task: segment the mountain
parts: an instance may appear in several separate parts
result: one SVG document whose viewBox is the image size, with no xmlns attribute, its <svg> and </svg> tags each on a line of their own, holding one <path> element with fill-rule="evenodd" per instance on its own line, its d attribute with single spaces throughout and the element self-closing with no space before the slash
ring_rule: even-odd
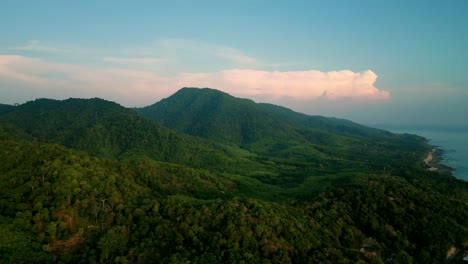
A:
<svg viewBox="0 0 468 264">
<path fill-rule="evenodd" d="M 215 90 L 183 89 L 174 95 L 162 101 L 168 101 L 155 115 L 159 115 L 165 109 L 168 121 L 148 119 L 139 112 L 143 109 L 129 109 L 102 99 L 75 99 L 59 100 L 40 99 L 15 106 L 1 106 L 0 121 L 0 263 L 336 263 L 447 263 L 447 253 L 454 249 L 461 253 L 468 245 L 468 183 L 455 178 L 448 172 L 430 171 L 422 160 L 431 148 L 423 138 L 411 135 L 399 135 L 362 126 L 346 120 L 304 115 L 282 107 L 236 98 Z M 172 119 L 167 113 L 174 117 L 172 129 L 163 126 Z M 193 135 L 184 134 L 177 124 L 181 124 Z"/>
<path fill-rule="evenodd" d="M 101 157 L 124 159 L 135 157 L 146 156 L 156 160 L 178 163 L 198 167 L 208 164 L 212 168 L 225 166 L 226 163 L 235 162 L 244 159 L 234 154 L 231 147 L 225 147 L 217 143 L 181 134 L 163 127 L 157 123 L 140 116 L 133 111 L 115 103 L 96 98 L 94 99 L 68 99 L 63 101 L 47 99 L 40 99 L 17 106 L 13 110 L 0 115 L 1 132 L 5 138 L 16 137 L 20 134 L 24 137 L 28 137 L 36 141 L 59 144 L 67 147 L 86 151 L 90 154 Z"/>
<path fill-rule="evenodd" d="M 173 95 L 154 104 L 135 110 L 146 117 L 157 121 L 166 126 L 191 135 L 197 136 L 240 147 L 259 155 L 262 159 L 277 163 L 286 163 L 297 172 L 300 167 L 314 168 L 317 174 L 330 173 L 330 171 L 317 169 L 317 167 L 336 167 L 331 169 L 332 173 L 351 167 L 379 170 L 401 169 L 403 164 L 411 164 L 420 163 L 421 159 L 427 152 L 429 147 L 424 139 L 418 136 L 394 134 L 386 131 L 363 126 L 347 120 L 317 116 L 311 116 L 295 112 L 286 108 L 270 104 L 259 104 L 247 99 L 236 98 L 223 92 L 213 89 L 183 88 Z M 349 167 L 350 162 L 355 165 Z"/>
<path fill-rule="evenodd" d="M 251 100 L 238 98 L 217 90 L 208 88 L 183 88 L 173 95 L 154 104 L 146 107 L 135 109 L 147 118 L 157 120 L 166 126 L 189 134 L 208 138 L 223 142 L 227 142 L 239 145 L 245 145 L 266 138 L 282 138 L 286 137 L 301 140 L 304 136 L 302 130 L 309 129 L 350 136 L 364 138 L 386 139 L 393 137 L 391 133 L 381 130 L 369 128 L 344 119 L 330 118 L 319 116 L 311 116 L 295 112 L 284 107 L 262 103 L 257 104 Z"/>
<path fill-rule="evenodd" d="M 203 89 L 189 88 L 183 88 L 170 97 L 150 106 L 142 108 L 136 110 L 143 115 L 148 118 L 160 121 L 163 125 L 189 134 L 212 139 L 217 141 L 239 145 L 244 145 L 258 140 L 264 138 L 282 138 L 286 137 L 295 138 L 300 138 L 288 124 L 264 111 L 256 104 L 252 100 L 235 98 L 223 92 L 216 90 L 207 88 Z"/>
</svg>

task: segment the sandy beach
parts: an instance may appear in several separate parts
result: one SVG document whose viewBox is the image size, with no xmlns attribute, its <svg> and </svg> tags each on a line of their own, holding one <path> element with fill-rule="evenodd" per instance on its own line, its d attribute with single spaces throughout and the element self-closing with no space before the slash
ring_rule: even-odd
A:
<svg viewBox="0 0 468 264">
<path fill-rule="evenodd" d="M 433 159 L 433 154 L 434 154 L 436 150 L 434 149 L 432 149 L 431 152 L 429 152 L 427 157 L 424 159 L 424 163 L 428 165 L 430 165 L 430 164 Z M 430 166 L 429 171 L 436 171 L 437 169 L 436 167 Z"/>
</svg>

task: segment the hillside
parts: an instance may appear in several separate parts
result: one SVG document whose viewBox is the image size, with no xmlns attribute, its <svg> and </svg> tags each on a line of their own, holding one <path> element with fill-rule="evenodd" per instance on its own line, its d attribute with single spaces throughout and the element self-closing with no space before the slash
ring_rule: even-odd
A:
<svg viewBox="0 0 468 264">
<path fill-rule="evenodd" d="M 167 121 L 150 120 L 135 111 L 101 99 L 36 100 L 17 106 L 6 106 L 0 115 L 0 263 L 293 263 L 444 263 L 451 247 L 459 248 L 468 246 L 468 183 L 455 179 L 451 174 L 428 171 L 422 160 L 430 147 L 424 139 L 416 136 L 395 134 L 362 126 L 346 120 L 304 115 L 282 107 L 239 99 L 215 90 L 183 89 L 176 94 L 151 107 L 150 111 L 167 117 Z M 169 120 L 173 117 L 171 129 L 164 126 Z"/>
<path fill-rule="evenodd" d="M 242 193 L 234 182 L 219 175 L 148 160 L 122 162 L 92 157 L 85 153 L 50 144 L 27 142 L 0 141 L 0 211 L 0 259 L 4 263 L 94 263 L 120 262 L 141 263 L 155 262 L 166 263 L 178 263 L 190 261 L 196 263 L 237 263 L 241 262 L 284 263 L 332 263 L 367 262 L 382 263 L 382 259 L 391 259 L 390 263 L 439 263 L 444 261 L 448 248 L 463 244 L 468 234 L 468 209 L 466 204 L 449 197 L 447 190 L 440 192 L 425 184 L 424 178 L 429 177 L 438 185 L 446 181 L 445 187 L 466 191 L 468 186 L 457 186 L 457 180 L 429 172 L 413 183 L 398 177 L 380 176 L 356 176 L 345 185 L 339 185 L 308 199 L 291 203 L 276 203 L 254 198 L 255 194 L 248 192 Z M 363 248 L 370 248 L 381 256 L 358 253 Z"/>
<path fill-rule="evenodd" d="M 11 105 L 3 104 L 0 104 L 0 114 L 3 114 L 11 111 L 15 108 Z"/>
<path fill-rule="evenodd" d="M 218 90 L 207 88 L 183 88 L 174 94 L 152 105 L 135 110 L 146 117 L 160 122 L 166 126 L 189 134 L 213 139 L 219 141 L 233 143 L 237 145 L 245 145 L 266 138 L 277 138 L 301 139 L 303 136 L 301 132 L 306 129 L 322 131 L 342 135 L 369 139 L 373 138 L 378 140 L 395 138 L 395 136 L 388 132 L 381 130 L 369 128 L 347 120 L 320 116 L 313 116 L 302 114 L 280 106 L 262 103 L 256 103 L 248 99 L 237 98 Z"/>
<path fill-rule="evenodd" d="M 189 88 L 183 88 L 170 97 L 150 106 L 142 108 L 136 110 L 147 118 L 157 120 L 167 127 L 176 129 L 182 132 L 198 136 L 212 139 L 217 141 L 239 145 L 243 145 L 257 141 L 263 138 L 282 138 L 287 137 L 300 139 L 300 135 L 297 135 L 293 129 L 288 124 L 261 110 L 261 108 L 251 100 L 235 98 L 223 92 L 216 90 L 207 88 L 203 89 Z"/>
<path fill-rule="evenodd" d="M 259 104 L 247 99 L 236 98 L 223 92 L 212 89 L 183 88 L 173 95 L 150 106 L 135 110 L 144 116 L 157 121 L 166 126 L 191 135 L 197 136 L 240 147 L 258 155 L 257 160 L 276 164 L 281 168 L 279 173 L 289 178 L 300 177 L 295 181 L 300 181 L 310 175 L 334 174 L 355 169 L 378 172 L 398 171 L 407 166 L 414 166 L 420 163 L 422 158 L 430 148 L 422 137 L 410 135 L 400 135 L 381 130 L 366 127 L 347 120 L 301 114 L 286 108 L 269 104 Z M 262 180 L 272 182 L 278 180 L 268 175 L 259 175 Z"/>
<path fill-rule="evenodd" d="M 67 147 L 85 151 L 92 155 L 114 159 L 130 159 L 145 156 L 157 160 L 184 164 L 195 167 L 203 167 L 208 165 L 213 168 L 220 168 L 232 162 L 249 162 L 236 154 L 231 147 L 225 147 L 219 144 L 181 134 L 163 127 L 157 123 L 141 117 L 134 112 L 115 103 L 96 98 L 94 99 L 70 99 L 62 101 L 46 99 L 40 99 L 23 104 L 0 116 L 0 126 L 4 133 L 9 130 L 9 135 L 4 135 L 4 138 L 16 137 L 20 134 L 35 141 L 59 144 Z"/>
</svg>

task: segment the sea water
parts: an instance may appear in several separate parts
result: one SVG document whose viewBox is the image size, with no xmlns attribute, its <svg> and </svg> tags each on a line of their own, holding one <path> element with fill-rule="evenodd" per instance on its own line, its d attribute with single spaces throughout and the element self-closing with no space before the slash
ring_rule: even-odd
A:
<svg viewBox="0 0 468 264">
<path fill-rule="evenodd" d="M 468 127 L 442 126 L 416 126 L 412 127 L 391 125 L 371 125 L 374 127 L 386 130 L 395 133 L 404 133 L 420 135 L 428 139 L 430 144 L 442 150 L 443 150 L 443 159 L 441 163 L 454 169 L 453 175 L 458 178 L 468 181 Z"/>
</svg>

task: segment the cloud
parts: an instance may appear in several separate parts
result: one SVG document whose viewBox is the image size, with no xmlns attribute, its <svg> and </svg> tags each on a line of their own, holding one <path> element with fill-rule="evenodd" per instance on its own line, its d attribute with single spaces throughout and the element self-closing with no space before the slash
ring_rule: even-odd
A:
<svg viewBox="0 0 468 264">
<path fill-rule="evenodd" d="M 115 57 L 106 57 L 102 59 L 102 60 L 106 62 L 110 62 L 120 64 L 139 64 L 148 65 L 155 64 L 159 64 L 166 61 L 164 59 L 152 58 L 145 58 L 141 57 L 137 58 Z"/>
<path fill-rule="evenodd" d="M 78 97 L 99 97 L 119 102 L 128 105 L 138 105 L 150 103 L 154 103 L 155 98 L 160 98 L 170 94 L 173 90 L 169 91 L 165 84 L 169 83 L 167 79 L 149 71 L 123 69 L 108 67 L 100 67 L 85 65 L 66 64 L 47 61 L 39 59 L 15 55 L 0 55 L 0 94 L 9 94 L 16 93 L 18 98 L 23 98 L 26 93 L 33 99 L 37 97 L 59 98 Z M 22 89 L 15 89 L 18 87 Z"/>
<path fill-rule="evenodd" d="M 30 51 L 43 52 L 53 53 L 57 52 L 61 52 L 62 50 L 57 48 L 45 46 L 40 44 L 40 41 L 36 40 L 30 40 L 27 45 L 14 47 L 10 47 L 9 49 L 16 50 Z"/>
<path fill-rule="evenodd" d="M 34 75 L 34 68 L 39 67 L 42 63 L 40 59 L 29 58 L 21 56 L 15 55 L 0 55 L 0 78 L 4 78 L 11 79 L 32 84 L 37 85 L 43 84 L 44 80 Z"/>
<path fill-rule="evenodd" d="M 227 46 L 212 44 L 188 39 L 172 38 L 163 38 L 158 41 L 156 46 L 168 51 L 173 54 L 180 54 L 187 55 L 183 52 L 188 52 L 193 55 L 207 61 L 214 60 L 222 60 L 236 67 L 248 67 L 248 68 L 261 66 L 265 66 L 266 64 L 253 57 L 246 54 L 235 48 Z"/>
<path fill-rule="evenodd" d="M 237 64 L 242 65 L 248 65 L 253 66 L 261 64 L 258 60 L 252 57 L 248 56 L 244 54 L 238 50 L 230 47 L 222 47 L 218 46 L 213 49 L 214 54 L 215 54 L 220 57 L 223 58 L 227 59 Z"/>
<path fill-rule="evenodd" d="M 180 73 L 168 77 L 153 71 L 145 70 L 125 69 L 102 66 L 95 66 L 59 63 L 17 55 L 0 55 L 0 93 L 7 93 L 30 94 L 37 97 L 65 98 L 72 97 L 100 97 L 118 102 L 130 106 L 150 104 L 173 93 L 182 87 L 190 86 L 195 87 L 209 87 L 218 89 L 237 96 L 256 98 L 271 101 L 286 98 L 304 102 L 312 100 L 355 100 L 369 102 L 379 102 L 388 100 L 391 96 L 387 91 L 381 90 L 373 86 L 378 76 L 370 70 L 356 73 L 348 70 L 327 72 L 315 71 L 264 71 L 248 69 L 234 69 L 202 73 Z M 122 63 L 134 60 L 130 58 L 115 58 L 109 57 L 110 61 Z M 23 88 L 14 92 L 15 85 Z M 138 62 L 145 62 L 144 58 L 140 58 Z M 7 82 L 9 86 L 1 84 Z"/>
<path fill-rule="evenodd" d="M 283 97 L 290 97 L 299 100 L 312 100 L 320 98 L 324 98 L 334 100 L 343 98 L 372 101 L 384 101 L 390 99 L 390 93 L 386 91 L 377 89 L 374 85 L 377 79 L 377 75 L 370 70 L 356 73 L 348 70 L 324 72 L 311 70 L 309 71 L 264 71 L 245 69 L 234 69 L 232 70 L 226 70 L 214 73 L 200 73 L 184 74 L 180 76 L 179 84 L 185 83 L 190 86 L 214 87 L 225 91 L 229 93 L 246 96 L 257 96 L 268 97 L 276 99 Z"/>
</svg>

